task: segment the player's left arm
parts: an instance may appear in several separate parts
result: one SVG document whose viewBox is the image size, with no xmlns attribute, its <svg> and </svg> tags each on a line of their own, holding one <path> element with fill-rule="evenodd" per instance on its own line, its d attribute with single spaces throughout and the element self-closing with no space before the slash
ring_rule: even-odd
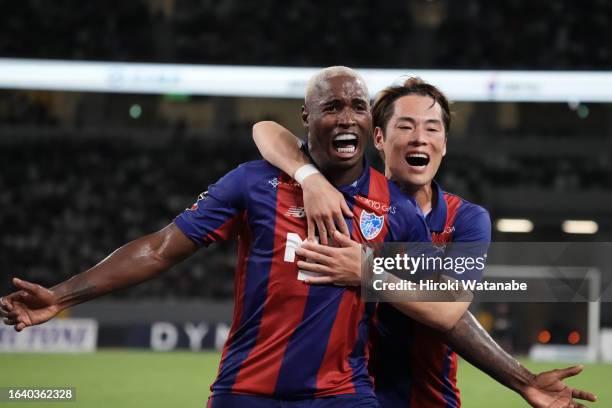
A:
<svg viewBox="0 0 612 408">
<path fill-rule="evenodd" d="M 388 290 L 380 292 L 383 301 L 387 301 L 395 308 L 404 314 L 421 323 L 440 331 L 444 332 L 452 329 L 462 316 L 468 309 L 472 299 L 472 294 L 464 289 L 431 292 L 433 291 L 415 290 L 394 291 Z M 411 201 L 410 203 L 406 202 L 404 214 L 389 219 L 393 242 L 428 243 L 424 245 L 416 245 L 421 250 L 431 254 L 433 250 L 431 244 L 431 235 L 424 218 L 415 203 Z M 399 283 L 402 279 L 392 274 L 386 274 L 386 283 L 394 282 Z M 438 282 L 453 280 L 453 278 L 440 276 L 431 279 Z"/>
<path fill-rule="evenodd" d="M 582 367 L 572 367 L 544 372 L 536 375 L 530 371 L 497 344 L 469 311 L 466 311 L 453 328 L 449 331 L 443 333 L 443 339 L 451 348 L 467 361 L 489 375 L 503 385 L 517 392 L 533 407 L 582 407 L 571 399 L 573 398 L 595 401 L 595 396 L 590 393 L 569 387 L 561 381 L 565 378 L 576 375 L 582 371 Z M 461 209 L 455 224 L 455 238 L 452 242 L 475 242 L 489 244 L 491 237 L 491 223 L 489 213 L 483 208 L 472 204 Z M 457 246 L 454 251 L 461 251 Z"/>
<path fill-rule="evenodd" d="M 470 312 L 466 312 L 451 330 L 443 334 L 444 341 L 458 354 L 473 365 L 490 376 L 503 385 L 517 392 L 533 407 L 543 408 L 548 407 L 584 407 L 571 399 L 573 398 L 591 401 L 596 401 L 594 394 L 567 386 L 562 380 L 578 374 L 582 371 L 582 367 L 578 366 L 542 372 L 536 375 L 530 371 L 500 347 L 489 335 Z"/>
</svg>

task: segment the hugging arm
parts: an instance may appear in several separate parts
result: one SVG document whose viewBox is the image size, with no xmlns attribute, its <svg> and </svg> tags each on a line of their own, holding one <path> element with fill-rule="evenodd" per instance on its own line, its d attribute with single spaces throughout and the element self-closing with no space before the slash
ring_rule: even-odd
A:
<svg viewBox="0 0 612 408">
<path fill-rule="evenodd" d="M 344 218 L 353 216 L 343 195 L 320 173 L 316 172 L 305 177 L 301 182 L 303 191 L 304 207 L 308 224 L 308 239 L 313 240 L 317 231 L 321 243 L 327 245 L 336 228 L 344 234 L 348 235 L 348 227 Z M 308 156 L 301 148 L 302 142 L 288 130 L 275 122 L 269 121 L 257 122 L 253 127 L 253 138 L 263 158 L 289 175 L 294 178 L 298 170 L 306 165 L 312 164 Z"/>
<path fill-rule="evenodd" d="M 466 312 L 451 330 L 442 334 L 442 338 L 450 347 L 467 361 L 496 380 L 501 384 L 517 392 L 533 407 L 544 408 L 563 407 L 578 408 L 584 405 L 574 401 L 573 398 L 591 401 L 595 401 L 596 397 L 591 393 L 570 387 L 561 381 L 566 378 L 577 375 L 582 371 L 582 366 L 577 366 L 534 374 L 501 348 L 478 322 L 470 312 Z"/>
<path fill-rule="evenodd" d="M 358 286 L 362 284 L 363 269 L 370 268 L 369 261 L 362 250 L 362 246 L 348 237 L 336 231 L 333 237 L 336 246 L 332 247 L 310 242 L 303 243 L 301 247 L 297 249 L 296 254 L 305 259 L 298 261 L 298 268 L 323 275 L 315 277 L 309 277 L 305 282 L 312 284 L 336 284 L 354 286 Z M 471 297 L 466 298 L 462 301 L 429 301 L 436 295 L 417 290 L 408 290 L 406 291 L 387 291 L 381 292 L 381 296 L 399 311 L 421 323 L 440 331 L 447 331 L 453 328 L 459 319 L 468 308 Z M 385 277 L 386 283 L 397 283 L 400 279 L 391 274 Z"/>
</svg>

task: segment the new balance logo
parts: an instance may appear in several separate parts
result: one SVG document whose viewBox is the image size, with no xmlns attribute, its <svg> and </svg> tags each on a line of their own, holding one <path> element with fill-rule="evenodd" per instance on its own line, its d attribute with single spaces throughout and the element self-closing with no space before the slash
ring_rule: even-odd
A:
<svg viewBox="0 0 612 408">
<path fill-rule="evenodd" d="M 304 207 L 291 206 L 286 212 L 285 215 L 297 218 L 304 218 L 306 214 L 305 213 Z"/>
</svg>

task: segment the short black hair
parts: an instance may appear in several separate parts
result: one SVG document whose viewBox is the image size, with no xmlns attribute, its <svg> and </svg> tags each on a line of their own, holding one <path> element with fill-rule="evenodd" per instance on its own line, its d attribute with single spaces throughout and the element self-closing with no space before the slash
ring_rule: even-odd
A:
<svg viewBox="0 0 612 408">
<path fill-rule="evenodd" d="M 417 77 L 410 77 L 400 85 L 392 85 L 384 89 L 378 93 L 372 106 L 373 127 L 380 127 L 383 131 L 383 136 L 385 128 L 393 114 L 394 108 L 394 102 L 401 97 L 411 95 L 427 96 L 432 98 L 435 103 L 439 103 L 442 109 L 442 119 L 444 126 L 446 136 L 450 132 L 451 118 L 450 104 L 447 97 L 436 87 L 428 83 Z"/>
</svg>

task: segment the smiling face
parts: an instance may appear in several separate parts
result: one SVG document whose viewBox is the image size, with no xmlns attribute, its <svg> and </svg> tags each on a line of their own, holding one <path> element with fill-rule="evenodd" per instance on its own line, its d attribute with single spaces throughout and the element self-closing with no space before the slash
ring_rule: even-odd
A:
<svg viewBox="0 0 612 408">
<path fill-rule="evenodd" d="M 362 169 L 362 159 L 371 129 L 372 124 L 367 89 L 362 79 L 356 76 L 343 74 L 325 78 L 317 82 L 308 96 L 303 110 L 302 117 L 304 125 L 308 130 L 309 152 L 314 161 L 327 176 L 337 184 L 347 184 L 357 179 Z"/>
<path fill-rule="evenodd" d="M 411 94 L 399 98 L 393 102 L 393 113 L 386 124 L 384 129 L 377 127 L 374 131 L 374 137 L 376 148 L 384 154 L 385 162 L 385 172 L 387 176 L 408 187 L 414 189 L 430 184 L 438 171 L 442 159 L 446 153 L 446 133 L 443 118 L 443 111 L 439 103 L 430 97 L 416 94 Z"/>
</svg>

